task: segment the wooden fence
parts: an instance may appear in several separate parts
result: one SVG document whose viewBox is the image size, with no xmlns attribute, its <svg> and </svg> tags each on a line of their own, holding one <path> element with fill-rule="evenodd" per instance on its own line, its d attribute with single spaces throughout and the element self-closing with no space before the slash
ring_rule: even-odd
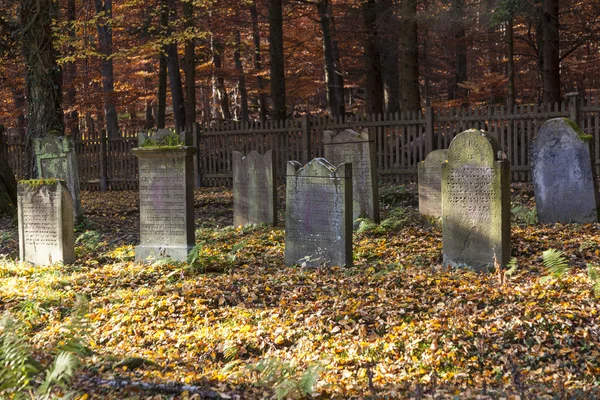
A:
<svg viewBox="0 0 600 400">
<path fill-rule="evenodd" d="M 567 102 L 559 104 L 515 106 L 512 110 L 502 107 L 479 107 L 438 110 L 428 108 L 422 113 L 406 113 L 362 117 L 358 116 L 344 119 L 309 117 L 278 122 L 274 121 L 244 123 L 228 122 L 207 126 L 197 125 L 194 137 L 198 153 L 196 168 L 203 186 L 230 186 L 232 178 L 232 150 L 246 154 L 253 149 L 261 153 L 273 149 L 277 157 L 279 182 L 283 182 L 287 161 L 296 160 L 305 163 L 315 157 L 323 156 L 323 130 L 353 129 L 359 131 L 366 129 L 372 132 L 376 139 L 378 175 L 382 183 L 401 183 L 416 180 L 417 165 L 431 150 L 447 148 L 455 135 L 469 128 L 484 129 L 497 137 L 511 163 L 511 173 L 513 181 L 527 181 L 531 179 L 528 155 L 528 145 L 544 121 L 551 118 L 568 117 L 576 121 L 584 132 L 594 137 L 593 152 L 597 171 L 600 175 L 600 105 L 598 99 L 584 99 L 573 95 Z M 82 190 L 106 190 L 137 189 L 137 162 L 130 150 L 137 145 L 137 134 L 130 130 L 117 139 L 106 139 L 102 133 L 76 142 Z M 5 141 L 7 145 L 10 165 L 20 178 L 23 174 L 23 144 L 8 137 Z"/>
</svg>

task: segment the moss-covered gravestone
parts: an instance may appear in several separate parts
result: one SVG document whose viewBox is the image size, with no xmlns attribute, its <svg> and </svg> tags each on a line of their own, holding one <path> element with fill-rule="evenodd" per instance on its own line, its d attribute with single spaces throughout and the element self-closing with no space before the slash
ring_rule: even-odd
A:
<svg viewBox="0 0 600 400">
<path fill-rule="evenodd" d="M 555 118 L 544 123 L 530 145 L 530 156 L 534 189 L 539 223 L 553 223 L 557 222 L 568 223 L 592 223 L 598 221 L 598 195 L 589 146 L 588 139 L 573 121 L 563 118 Z"/>
<path fill-rule="evenodd" d="M 58 136 L 53 134 L 49 134 L 41 139 L 34 139 L 34 147 L 38 177 L 41 179 L 61 179 L 65 182 L 73 199 L 73 207 L 75 220 L 79 220 L 83 215 L 80 198 L 80 187 L 77 163 L 77 158 L 73 141 L 69 136 Z"/>
<path fill-rule="evenodd" d="M 276 161 L 272 151 L 267 151 L 263 156 L 254 150 L 244 157 L 241 153 L 236 151 L 232 152 L 233 164 L 233 189 L 234 223 L 235 228 L 249 224 L 268 224 L 275 225 L 277 221 L 275 174 L 276 168 Z"/>
<path fill-rule="evenodd" d="M 296 161 L 288 162 L 286 182 L 286 215 L 285 260 L 286 265 L 298 264 L 311 267 L 352 265 L 352 164 L 341 164 L 337 168 L 322 158 L 316 158 L 303 167 Z"/>
<path fill-rule="evenodd" d="M 346 163 L 352 163 L 353 195 L 353 219 L 355 220 L 360 217 L 365 217 L 377 223 L 380 219 L 379 201 L 377 179 L 376 156 L 375 140 L 370 136 L 368 130 L 360 134 L 352 129 L 347 129 L 336 135 L 331 131 L 324 131 L 324 156 L 329 162 L 335 165 Z"/>
<path fill-rule="evenodd" d="M 64 181 L 51 179 L 47 180 L 40 180 L 22 181 L 18 183 L 18 222 L 20 259 L 34 264 L 45 265 L 57 262 L 70 263 L 74 262 L 74 227 L 73 200 Z"/>
<path fill-rule="evenodd" d="M 137 261 L 143 261 L 161 258 L 169 258 L 180 261 L 185 261 L 195 241 L 193 195 L 194 183 L 193 156 L 196 150 L 192 147 L 176 146 L 170 147 L 146 147 L 132 149 L 139 162 L 140 235 L 140 245 L 135 247 L 135 256 Z"/>
<path fill-rule="evenodd" d="M 446 161 L 448 156 L 448 150 L 436 150 L 429 153 L 425 159 L 418 164 L 418 184 L 419 212 L 424 217 L 440 218 L 442 214 L 441 185 L 442 171 L 442 163 Z"/>
<path fill-rule="evenodd" d="M 452 141 L 448 150 L 448 161 L 442 165 L 442 214 L 443 236 L 443 257 L 444 265 L 472 268 L 481 271 L 488 271 L 493 267 L 495 259 L 499 265 L 505 266 L 510 260 L 510 167 L 498 142 L 493 136 L 478 130 L 468 130 L 457 135 Z"/>
</svg>

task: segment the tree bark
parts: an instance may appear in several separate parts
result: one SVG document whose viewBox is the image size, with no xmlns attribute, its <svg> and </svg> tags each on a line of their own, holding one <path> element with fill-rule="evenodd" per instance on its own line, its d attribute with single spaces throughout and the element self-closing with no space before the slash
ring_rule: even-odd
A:
<svg viewBox="0 0 600 400">
<path fill-rule="evenodd" d="M 160 53 L 159 58 L 158 84 L 157 103 L 157 110 L 156 123 L 157 129 L 161 129 L 165 128 L 166 120 L 166 106 L 167 84 L 167 60 L 166 56 L 167 50 L 167 46 L 163 46 Z M 160 4 L 160 33 L 163 40 L 168 34 L 168 5 L 166 0 L 162 0 Z"/>
<path fill-rule="evenodd" d="M 102 55 L 102 64 L 101 68 L 102 80 L 102 85 L 104 97 L 104 109 L 107 133 L 108 138 L 115 138 L 119 137 L 118 126 L 118 116 L 116 110 L 114 99 L 115 95 L 114 90 L 114 75 L 113 62 L 111 57 L 113 44 L 111 23 L 112 13 L 112 0 L 95 0 L 96 10 L 97 14 L 103 13 L 103 17 L 98 19 L 97 26 L 100 51 Z"/>
<path fill-rule="evenodd" d="M 167 63 L 170 88 L 171 89 L 173 113 L 174 115 L 175 129 L 178 133 L 185 128 L 186 117 L 185 116 L 185 106 L 182 83 L 177 47 L 177 42 L 173 41 L 167 45 Z M 176 16 L 176 12 L 174 0 L 167 0 L 167 5 L 169 12 L 169 20 L 175 20 Z"/>
<path fill-rule="evenodd" d="M 261 75 L 262 71 L 262 66 L 260 42 L 260 32 L 258 22 L 258 14 L 255 0 L 249 6 L 251 15 L 253 40 L 254 46 L 254 65 L 257 75 L 258 102 L 259 108 L 259 117 L 261 121 L 265 121 L 267 114 L 267 104 L 263 79 Z"/>
<path fill-rule="evenodd" d="M 241 39 L 240 31 L 238 29 L 235 34 L 235 43 L 234 56 L 235 66 L 238 73 L 238 89 L 240 94 L 241 110 L 241 120 L 244 122 L 248 122 L 249 118 L 248 105 L 248 99 L 246 86 L 245 75 L 240 55 Z"/>
<path fill-rule="evenodd" d="M 399 53 L 398 49 L 399 37 L 398 33 L 400 28 L 397 16 L 394 11 L 394 7 L 393 0 L 380 0 L 377 9 L 376 25 L 377 33 L 377 43 L 379 50 L 381 68 L 384 86 L 384 90 L 387 108 L 387 112 L 392 113 L 400 111 L 401 105 L 400 80 L 399 65 Z"/>
<path fill-rule="evenodd" d="M 453 83 L 449 91 L 449 100 L 461 99 L 463 103 L 466 103 L 466 90 L 459 85 L 467 80 L 467 56 L 466 33 L 464 18 L 464 0 L 453 0 L 451 11 L 454 19 L 453 24 L 453 34 L 455 42 L 455 74 Z"/>
<path fill-rule="evenodd" d="M 401 41 L 403 53 L 401 59 L 401 86 L 403 110 L 408 111 L 421 111 L 419 87 L 418 52 L 418 30 L 416 18 L 417 10 L 417 0 L 403 0 L 401 10 L 402 18 Z"/>
<path fill-rule="evenodd" d="M 214 85 L 213 92 L 213 98 L 217 102 L 214 104 L 220 107 L 223 119 L 227 120 L 231 120 L 231 111 L 229 105 L 229 97 L 225 85 L 225 80 L 223 74 L 222 60 L 221 56 L 223 47 L 219 39 L 212 36 L 212 53 L 214 69 L 213 72 Z"/>
<path fill-rule="evenodd" d="M 560 80 L 559 35 L 559 0 L 543 0 L 543 72 L 543 100 L 547 103 L 561 102 Z"/>
<path fill-rule="evenodd" d="M 195 40 L 192 37 L 185 42 L 185 50 L 184 65 L 186 86 L 185 107 L 185 143 L 188 147 L 193 145 L 193 138 L 194 126 L 196 122 L 196 96 L 195 73 Z M 194 28 L 194 8 L 192 0 L 183 2 L 183 11 L 185 22 L 184 26 L 190 35 Z"/>
<path fill-rule="evenodd" d="M 76 98 L 75 81 L 77 74 L 76 62 L 72 61 L 65 64 L 65 75 L 69 84 L 66 93 L 66 105 L 68 109 L 66 122 L 68 132 L 74 140 L 79 139 L 80 134 L 79 129 L 79 114 L 75 107 L 76 103 Z M 75 53 L 75 49 L 72 43 L 74 43 L 76 37 L 74 24 L 76 20 L 76 9 L 75 0 L 68 0 L 67 5 L 68 35 L 70 42 L 68 46 L 68 52 L 70 55 Z"/>
<path fill-rule="evenodd" d="M 507 105 L 510 110 L 512 110 L 515 104 L 515 83 L 514 52 L 514 27 L 513 14 L 510 10 L 507 23 L 506 32 L 506 38 L 508 50 L 507 61 L 508 92 L 508 96 Z"/>
<path fill-rule="evenodd" d="M 285 78 L 284 59 L 283 30 L 282 0 L 269 0 L 269 31 L 270 53 L 271 63 L 270 67 L 271 89 L 271 95 L 273 107 L 273 120 L 285 120 L 287 115 L 286 100 Z"/>
<path fill-rule="evenodd" d="M 366 112 L 370 114 L 384 113 L 384 94 L 379 52 L 377 44 L 378 41 L 376 23 L 377 19 L 376 6 L 375 0 L 368 0 L 363 6 L 363 12 L 366 34 L 366 43 L 364 49 L 364 53 L 366 76 Z"/>
<path fill-rule="evenodd" d="M 329 0 L 320 0 L 317 5 L 322 33 L 323 49 L 325 68 L 325 79 L 327 91 L 328 108 L 332 117 L 341 117 L 345 115 L 344 91 L 343 73 L 342 72 L 334 34 L 333 17 L 332 6 Z"/>
</svg>

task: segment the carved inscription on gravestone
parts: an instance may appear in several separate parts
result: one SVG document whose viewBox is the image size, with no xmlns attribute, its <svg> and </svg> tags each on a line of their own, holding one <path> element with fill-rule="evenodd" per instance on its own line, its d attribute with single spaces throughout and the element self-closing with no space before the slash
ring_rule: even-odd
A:
<svg viewBox="0 0 600 400">
<path fill-rule="evenodd" d="M 192 159 L 195 149 L 186 147 L 175 149 L 139 148 L 132 150 L 139 160 L 140 234 L 140 245 L 136 247 L 136 260 L 142 261 L 155 258 L 171 258 L 181 261 L 185 261 L 189 251 L 194 244 L 193 183 L 193 172 Z"/>
<path fill-rule="evenodd" d="M 510 256 L 510 208 L 509 165 L 506 160 L 497 160 L 502 153 L 496 139 L 483 131 L 470 130 L 461 133 L 453 140 L 448 151 L 448 161 L 442 165 L 442 194 L 443 256 L 445 265 L 470 267 L 477 270 L 488 270 L 494 266 L 494 258 L 501 265 L 508 263 Z"/>
<path fill-rule="evenodd" d="M 21 260 L 42 265 L 57 262 L 70 263 L 74 261 L 74 229 L 73 202 L 65 183 L 61 181 L 55 180 L 51 181 L 26 181 L 19 183 L 18 188 L 19 243 Z"/>
<path fill-rule="evenodd" d="M 304 167 L 296 161 L 290 161 L 287 168 L 286 203 L 286 236 L 285 261 L 286 265 L 299 264 L 314 267 L 325 265 L 352 265 L 352 168 L 350 164 L 341 164 L 337 168 L 322 158 L 315 158 Z"/>
<path fill-rule="evenodd" d="M 442 164 L 447 158 L 448 150 L 436 150 L 429 153 L 425 160 L 419 163 L 418 168 L 418 184 L 419 206 L 420 215 L 438 218 L 442 216 L 441 186 Z"/>
<path fill-rule="evenodd" d="M 324 158 L 334 165 L 345 163 L 351 163 L 353 180 L 353 220 L 363 216 L 373 221 L 378 223 L 380 219 L 376 163 L 376 151 L 374 138 L 366 131 L 360 134 L 353 130 L 347 129 L 336 135 L 331 131 L 324 131 Z"/>
<path fill-rule="evenodd" d="M 234 213 L 234 226 L 238 227 L 250 224 L 259 224 L 263 223 L 275 225 L 277 223 L 275 174 L 276 164 L 273 152 L 268 150 L 262 157 L 257 151 L 252 151 L 244 158 L 240 152 L 233 151 L 232 155 L 233 161 L 233 191 Z"/>
</svg>

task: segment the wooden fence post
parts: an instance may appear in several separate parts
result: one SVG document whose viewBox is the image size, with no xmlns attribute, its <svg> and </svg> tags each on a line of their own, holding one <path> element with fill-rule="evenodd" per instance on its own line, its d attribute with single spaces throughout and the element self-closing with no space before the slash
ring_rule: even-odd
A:
<svg viewBox="0 0 600 400">
<path fill-rule="evenodd" d="M 425 152 L 424 157 L 434 150 L 434 113 L 432 107 L 428 106 L 425 110 L 425 118 L 426 122 L 425 131 Z"/>
<path fill-rule="evenodd" d="M 303 153 L 302 151 L 303 159 L 303 163 L 306 164 L 311 161 L 311 157 L 312 151 L 311 146 L 312 144 L 310 138 L 310 123 L 309 116 L 306 115 L 302 117 L 301 124 L 302 133 Z"/>
<path fill-rule="evenodd" d="M 5 127 L 2 125 L 0 125 L 0 156 L 8 160 L 8 154 L 7 143 L 5 135 Z"/>
<path fill-rule="evenodd" d="M 578 92 L 566 93 L 566 95 L 569 99 L 569 105 L 570 119 L 574 121 L 578 126 L 582 127 L 580 119 L 581 111 L 580 96 Z"/>
<path fill-rule="evenodd" d="M 100 160 L 100 164 L 99 168 L 100 176 L 99 181 L 100 191 L 107 191 L 107 179 L 108 181 L 107 172 L 107 143 L 106 130 L 102 129 L 100 133 L 100 152 L 99 156 Z"/>
</svg>

